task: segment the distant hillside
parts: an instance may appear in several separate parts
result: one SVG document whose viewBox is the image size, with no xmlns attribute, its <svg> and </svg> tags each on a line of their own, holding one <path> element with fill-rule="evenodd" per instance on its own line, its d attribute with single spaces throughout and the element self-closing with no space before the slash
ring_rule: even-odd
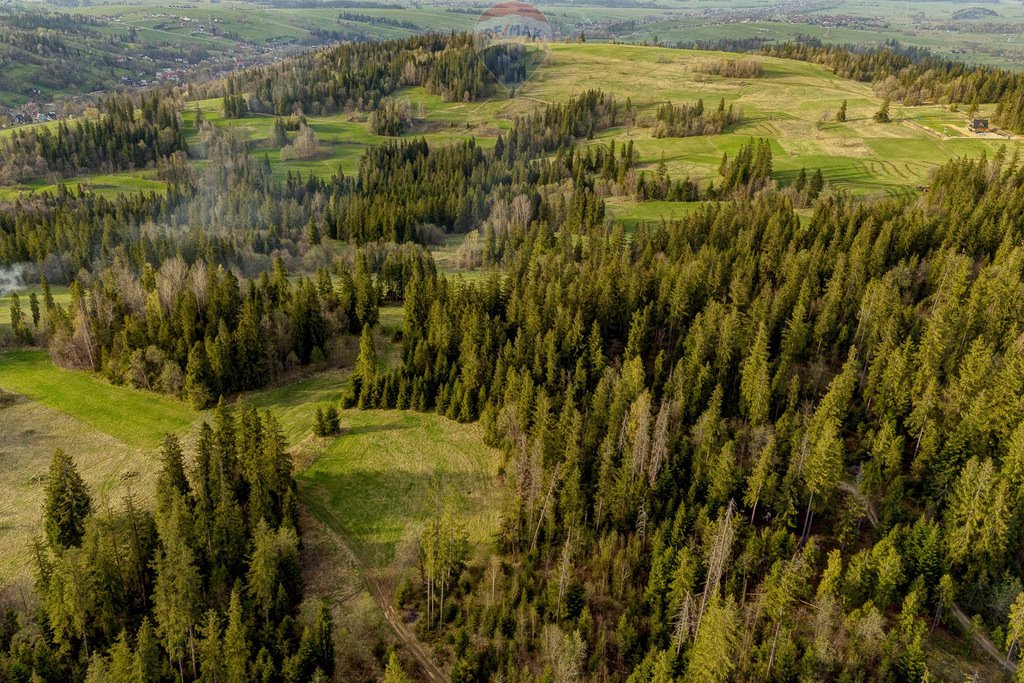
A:
<svg viewBox="0 0 1024 683">
<path fill-rule="evenodd" d="M 958 20 L 966 20 L 981 19 L 1000 16 L 993 10 L 982 7 L 971 7 L 956 11 L 952 14 L 952 18 Z"/>
</svg>

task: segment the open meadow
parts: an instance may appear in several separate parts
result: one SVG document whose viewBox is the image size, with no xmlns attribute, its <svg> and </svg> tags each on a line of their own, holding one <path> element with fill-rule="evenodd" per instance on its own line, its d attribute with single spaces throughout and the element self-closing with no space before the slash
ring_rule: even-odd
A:
<svg viewBox="0 0 1024 683">
<path fill-rule="evenodd" d="M 0 548 L 0 586 L 30 576 L 30 542 L 40 531 L 45 476 L 54 450 L 60 447 L 74 457 L 97 505 L 118 508 L 130 492 L 141 506 L 151 504 L 157 467 L 157 446 L 165 433 L 185 431 L 194 421 L 197 415 L 183 403 L 151 393 L 113 386 L 88 373 L 56 369 L 43 351 L 19 351 L 0 354 L 0 389 L 16 396 L 0 405 Z"/>
<path fill-rule="evenodd" d="M 774 177 L 783 186 L 793 182 L 802 168 L 820 170 L 834 189 L 860 196 L 908 195 L 928 184 L 932 169 L 953 158 L 991 156 L 1004 147 L 1009 155 L 1021 147 L 1021 140 L 996 134 L 976 135 L 966 130 L 967 115 L 937 104 L 891 107 L 892 123 L 884 124 L 872 120 L 883 100 L 866 84 L 839 78 L 820 65 L 752 56 L 764 66 L 761 78 L 733 78 L 702 73 L 702 65 L 736 57 L 730 54 L 632 45 L 550 44 L 546 61 L 510 100 L 506 94 L 476 103 L 446 102 L 416 86 L 402 89 L 393 97 L 408 101 L 415 121 L 404 137 L 423 137 L 435 145 L 473 137 L 486 147 L 511 126 L 514 117 L 593 88 L 613 93 L 623 105 L 629 98 L 636 113 L 633 123 L 603 131 L 589 144 L 634 141 L 644 169 L 653 170 L 663 161 L 672 178 L 689 177 L 703 184 L 715 181 L 723 154 L 733 154 L 752 138 L 769 138 L 774 152 Z M 320 151 L 309 158 L 295 158 L 288 147 L 275 147 L 270 141 L 274 116 L 253 114 L 241 119 L 224 119 L 219 98 L 188 102 L 182 114 L 196 169 L 204 168 L 201 134 L 195 124 L 199 111 L 210 124 L 234 128 L 249 140 L 254 154 L 268 159 L 278 180 L 292 172 L 327 177 L 340 171 L 355 174 L 366 146 L 387 142 L 388 138 L 370 133 L 367 114 L 354 112 L 307 117 L 320 142 Z M 681 138 L 653 138 L 655 110 L 662 103 L 692 104 L 699 98 L 712 107 L 721 99 L 743 111 L 741 122 L 722 135 Z M 68 185 L 83 183 L 102 193 L 158 191 L 164 187 L 152 171 L 73 177 Z M 627 224 L 680 216 L 686 207 L 616 198 L 609 202 L 609 215 Z M 53 183 L 42 181 L 0 189 L 0 198 L 10 198 L 22 192 L 53 190 Z M 838 124 L 833 116 L 845 100 L 848 104 L 847 122 Z"/>
<path fill-rule="evenodd" d="M 473 546 L 488 544 L 496 537 L 498 517 L 495 502 L 499 453 L 483 445 L 481 426 L 459 424 L 437 415 L 397 411 L 343 411 L 341 418 L 343 434 L 325 447 L 323 454 L 298 476 L 303 500 L 315 514 L 352 540 L 352 544 L 362 560 L 373 566 L 386 566 L 396 560 L 396 552 L 403 550 L 405 564 L 415 557 L 409 554 L 425 521 L 439 516 L 445 503 L 454 507 Z"/>
</svg>

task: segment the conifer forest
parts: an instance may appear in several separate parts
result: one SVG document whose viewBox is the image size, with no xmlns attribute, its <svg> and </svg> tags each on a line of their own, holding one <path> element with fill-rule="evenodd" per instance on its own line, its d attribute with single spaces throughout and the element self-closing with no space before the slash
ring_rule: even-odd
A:
<svg viewBox="0 0 1024 683">
<path fill-rule="evenodd" d="M 0 10 L 1 84 L 37 66 L 28 36 L 39 31 L 38 56 L 77 53 L 101 84 L 32 121 L 0 120 L 0 523 L 0 682 L 317 683 L 332 681 L 546 683 L 1024 682 L 1024 61 L 969 59 L 910 42 L 854 40 L 861 2 L 836 2 L 837 40 L 811 33 L 770 41 L 741 32 L 747 21 L 773 22 L 723 0 L 737 30 L 683 44 L 648 34 L 676 35 L 661 3 L 597 3 L 569 30 L 569 8 L 543 5 L 555 33 L 483 44 L 468 22 L 486 7 L 339 2 L 252 3 L 253 16 L 233 0 L 203 23 L 209 67 L 222 49 L 279 40 L 248 35 L 275 14 L 363 28 L 316 35 L 318 41 L 145 85 L 111 80 L 119 55 L 178 25 L 162 13 L 160 26 L 75 22 L 74 14 Z M 990 14 L 964 15 L 978 35 L 1004 30 L 1011 8 L 995 2 Z M 933 3 L 920 20 L 933 30 L 950 3 Z"/>
</svg>

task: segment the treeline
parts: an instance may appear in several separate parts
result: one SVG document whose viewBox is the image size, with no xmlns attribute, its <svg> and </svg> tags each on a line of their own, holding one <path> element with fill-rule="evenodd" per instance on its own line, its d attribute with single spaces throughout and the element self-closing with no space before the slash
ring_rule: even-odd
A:
<svg viewBox="0 0 1024 683">
<path fill-rule="evenodd" d="M 1024 399 L 1024 378 L 1018 345 L 1024 310 L 1014 293 L 1022 286 L 1019 242 L 1024 209 L 1024 167 L 999 157 L 993 161 L 953 161 L 937 173 L 927 198 L 862 204 L 833 195 L 818 202 L 807 230 L 786 195 L 770 192 L 707 205 L 685 220 L 637 229 L 631 238 L 598 222 L 581 241 L 538 217 L 514 224 L 505 243 L 505 274 L 472 284 L 417 277 L 406 287 L 403 363 L 396 371 L 356 377 L 352 399 L 363 406 L 390 405 L 431 410 L 462 420 L 481 419 L 491 442 L 502 447 L 508 493 L 501 542 L 505 557 L 476 582 L 465 572 L 449 611 L 422 628 L 461 641 L 452 680 L 518 679 L 549 668 L 556 679 L 658 681 L 792 680 L 809 671 L 827 679 L 926 680 L 926 642 L 933 627 L 957 632 L 952 605 L 963 607 L 1006 652 L 1021 638 L 1024 507 L 1018 484 L 1024 431 L 1017 408 Z M 432 600 L 424 588 L 406 595 L 406 606 L 424 611 Z M 755 143 L 750 166 L 768 155 Z"/>
<path fill-rule="evenodd" d="M 290 58 L 274 65 L 248 69 L 230 77 L 224 85 L 212 83 L 199 87 L 198 95 L 213 97 L 247 93 L 249 110 L 281 116 L 299 113 L 318 115 L 350 110 L 367 111 L 377 109 L 383 99 L 402 86 L 422 85 L 431 93 L 442 95 L 448 101 L 475 100 L 490 94 L 498 83 L 495 74 L 504 82 L 516 82 L 525 78 L 526 51 L 520 45 L 500 46 L 485 51 L 482 58 L 475 49 L 472 34 L 428 34 L 399 40 L 347 43 Z"/>
<path fill-rule="evenodd" d="M 75 280 L 71 286 L 71 300 L 67 310 L 54 302 L 44 277 L 42 299 L 31 307 L 33 326 L 29 328 L 27 315 L 19 316 L 23 332 L 47 342 L 53 362 L 62 366 L 103 372 L 111 382 L 178 395 L 200 409 L 215 403 L 219 396 L 260 388 L 289 369 L 339 355 L 342 336 L 377 323 L 380 292 L 373 279 L 365 256 L 359 255 L 354 269 L 320 270 L 315 277 L 291 281 L 280 259 L 275 260 L 273 271 L 243 285 L 231 271 L 199 261 L 190 267 L 180 258 L 168 258 L 156 269 L 147 263 L 138 277 L 123 261 L 89 279 Z"/>
<path fill-rule="evenodd" d="M 142 96 L 137 108 L 130 97 L 111 96 L 100 103 L 100 116 L 96 119 L 79 120 L 71 124 L 61 119 L 54 127 L 40 126 L 15 130 L 0 148 L 4 160 L 0 164 L 0 182 L 8 183 L 27 178 L 53 175 L 65 177 L 86 171 L 97 172 L 144 168 L 176 153 L 188 150 L 180 125 L 177 108 L 173 100 L 154 93 Z"/>
<path fill-rule="evenodd" d="M 525 155 L 531 155 L 569 147 L 578 139 L 589 139 L 602 130 L 615 126 L 619 119 L 619 107 L 614 96 L 599 90 L 588 90 L 579 95 L 572 97 L 565 103 L 551 103 L 528 115 L 517 117 L 507 139 L 502 141 L 502 147 L 510 160 Z M 631 103 L 627 103 L 627 112 L 631 112 Z"/>
<path fill-rule="evenodd" d="M 749 59 L 742 60 L 734 59 L 722 59 L 717 61 L 700 63 L 696 68 L 699 73 L 721 76 L 731 78 L 758 78 L 762 76 L 764 70 L 762 61 Z"/>
<path fill-rule="evenodd" d="M 660 105 L 656 113 L 656 122 L 652 133 L 655 138 L 672 137 L 686 137 L 719 134 L 742 119 L 741 113 L 734 111 L 733 103 L 727 106 L 723 97 L 714 111 L 705 111 L 703 99 L 699 99 L 694 105 L 674 105 L 669 102 Z"/>
<path fill-rule="evenodd" d="M 726 199 L 739 195 L 749 196 L 774 185 L 773 155 L 770 141 L 765 139 L 751 140 L 741 146 L 733 158 L 724 153 L 718 169 L 721 179 L 717 187 L 713 181 L 704 188 L 688 177 L 673 179 L 669 176 L 664 160 L 658 164 L 653 174 L 641 171 L 634 192 L 639 200 L 691 201 Z M 824 177 L 819 169 L 808 179 L 806 169 L 802 169 L 796 180 L 786 191 L 797 205 L 803 206 L 817 198 L 824 188 Z"/>
<path fill-rule="evenodd" d="M 1018 71 L 984 66 L 976 66 L 938 58 L 925 51 L 907 49 L 893 46 L 865 51 L 856 51 L 846 47 L 826 46 L 811 41 L 764 46 L 761 53 L 773 56 L 813 62 L 825 65 L 841 77 L 872 83 L 878 94 L 909 105 L 917 105 L 929 102 L 956 104 L 998 103 L 995 122 L 1017 133 L 1024 132 L 1024 74 Z"/>
<path fill-rule="evenodd" d="M 421 27 L 413 22 L 390 18 L 391 17 L 370 15 L 345 11 L 338 15 L 338 20 L 374 24 L 372 25 L 387 26 L 407 29 L 411 31 L 420 31 Z M 381 9 L 383 5 L 370 4 L 375 9 Z M 331 6 L 326 3 L 322 6 Z M 347 6 L 343 4 L 339 6 Z M 321 5 L 313 5 L 318 7 Z"/>
<path fill-rule="evenodd" d="M 40 606 L 16 619 L 8 608 L 0 635 L 0 674 L 6 680 L 51 680 L 103 682 L 227 681 L 277 680 L 297 683 L 329 679 L 334 667 L 333 625 L 326 606 L 308 621 L 298 613 L 303 597 L 295 489 L 290 458 L 280 427 L 271 414 L 260 415 L 249 405 L 236 412 L 223 405 L 217 408 L 213 426 L 202 424 L 193 456 L 187 462 L 178 439 L 168 434 L 161 448 L 155 511 L 150 513 L 129 495 L 119 509 L 102 508 L 94 502 L 70 455 L 57 450 L 45 481 L 44 537 L 33 548 Z"/>
</svg>

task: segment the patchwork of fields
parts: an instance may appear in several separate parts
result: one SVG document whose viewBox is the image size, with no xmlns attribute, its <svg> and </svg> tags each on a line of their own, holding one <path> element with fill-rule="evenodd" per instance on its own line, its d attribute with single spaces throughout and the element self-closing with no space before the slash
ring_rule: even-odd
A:
<svg viewBox="0 0 1024 683">
<path fill-rule="evenodd" d="M 715 181 L 722 154 L 733 154 L 751 138 L 768 138 L 773 144 L 775 178 L 782 186 L 794 181 L 801 168 L 820 169 L 833 188 L 856 195 L 905 195 L 928 183 L 931 170 L 953 157 L 993 155 L 1004 146 L 1011 155 L 1023 143 L 994 134 L 975 136 L 966 130 L 966 114 L 937 104 L 912 107 L 892 105 L 892 124 L 877 123 L 872 118 L 883 102 L 867 84 L 841 79 L 819 65 L 762 57 L 764 72 L 760 78 L 730 78 L 702 73 L 701 65 L 735 57 L 731 54 L 628 45 L 588 44 L 550 44 L 545 62 L 511 99 L 504 96 L 477 103 L 445 102 L 417 87 L 400 90 L 394 97 L 408 101 L 416 122 L 405 137 L 424 137 L 435 145 L 472 137 L 489 147 L 517 116 L 595 87 L 614 94 L 622 105 L 629 99 L 636 111 L 634 123 L 601 132 L 593 142 L 634 142 L 644 166 L 652 171 L 663 160 L 671 177 L 689 177 L 704 184 Z M 203 168 L 201 135 L 195 124 L 198 114 L 214 125 L 234 128 L 251 141 L 254 155 L 268 158 L 277 179 L 292 173 L 327 175 L 357 172 L 363 149 L 388 139 L 371 133 L 365 112 L 307 117 L 320 142 L 321 153 L 310 159 L 296 159 L 270 142 L 274 117 L 254 114 L 242 119 L 224 119 L 219 99 L 188 102 L 182 116 L 197 170 Z M 700 97 L 711 107 L 721 99 L 742 110 L 742 122 L 723 135 L 685 138 L 652 138 L 656 107 L 665 102 L 693 103 Z M 102 193 L 158 191 L 164 187 L 153 171 L 77 177 L 67 181 L 71 186 L 83 183 Z M 627 224 L 680 215 L 686 207 L 614 198 L 609 203 L 611 215 Z M 21 192 L 53 190 L 53 184 L 43 180 L 23 186 L 0 188 L 0 198 L 14 196 Z M 834 122 L 834 114 L 846 100 L 849 114 L 845 123 Z"/>
<path fill-rule="evenodd" d="M 594 87 L 613 93 L 623 105 L 628 97 L 636 113 L 634 123 L 602 132 L 588 144 L 633 142 L 648 170 L 663 162 L 673 177 L 689 176 L 703 183 L 715 181 L 720 160 L 755 136 L 771 139 L 776 180 L 783 185 L 793 181 L 801 168 L 820 168 L 833 187 L 857 195 L 913 194 L 940 162 L 960 156 L 994 155 L 1005 144 L 1012 152 L 1021 142 L 972 136 L 964 130 L 965 116 L 940 106 L 893 107 L 893 124 L 878 124 L 871 117 L 882 103 L 869 86 L 837 78 L 817 65 L 765 58 L 762 78 L 740 79 L 703 75 L 700 64 L 730 57 L 726 54 L 604 44 L 551 45 L 547 61 L 513 98 L 496 98 L 480 103 L 448 103 L 415 87 L 395 95 L 408 100 L 417 119 L 410 136 L 423 136 L 437 145 L 471 136 L 490 146 L 518 115 Z M 302 501 L 321 527 L 339 535 L 360 564 L 383 571 L 412 566 L 417 532 L 444 499 L 458 510 L 473 544 L 483 548 L 497 531 L 498 453 L 484 445 L 479 425 L 460 425 L 435 415 L 386 411 L 342 411 L 343 435 L 327 440 L 312 435 L 312 411 L 341 399 L 350 371 L 334 368 L 243 398 L 277 415 L 296 458 Z M 129 491 L 145 504 L 151 495 L 158 443 L 164 433 L 192 434 L 204 417 L 174 399 L 112 385 L 93 375 L 54 368 L 44 353 L 23 351 L 0 355 L 0 388 L 18 395 L 14 403 L 0 411 L 0 546 L 15 549 L 0 560 L 0 584 L 28 577 L 30 540 L 38 533 L 43 478 L 51 452 L 59 446 L 74 454 L 91 489 L 105 505 L 117 505 Z M 365 113 L 307 117 L 324 150 L 318 158 L 296 161 L 269 143 L 274 117 L 254 115 L 236 121 L 223 118 L 219 99 L 190 102 L 183 113 L 189 142 L 198 154 L 203 144 L 195 123 L 198 113 L 215 125 L 233 127 L 250 140 L 256 156 L 267 156 L 278 179 L 295 172 L 325 175 L 357 172 L 363 149 L 387 139 L 370 133 Z M 712 105 L 720 99 L 743 109 L 743 121 L 733 130 L 720 136 L 653 139 L 654 110 L 663 102 L 690 103 L 699 98 Z M 615 196 L 608 199 L 609 214 L 627 225 L 687 215 L 696 203 L 646 202 Z M 163 189 L 152 171 L 73 178 L 105 193 Z M 436 251 L 440 269 L 458 273 L 455 238 Z M 0 198 L 54 187 L 43 182 L 0 190 Z M 382 319 L 391 329 L 401 325 L 401 309 L 384 309 Z M 847 100 L 848 122 L 835 123 L 831 114 Z M 0 327 L 9 324 L 9 308 L 0 305 Z M 54 289 L 57 302 L 67 305 L 67 289 Z M 202 170 L 203 159 L 191 162 Z"/>
</svg>

